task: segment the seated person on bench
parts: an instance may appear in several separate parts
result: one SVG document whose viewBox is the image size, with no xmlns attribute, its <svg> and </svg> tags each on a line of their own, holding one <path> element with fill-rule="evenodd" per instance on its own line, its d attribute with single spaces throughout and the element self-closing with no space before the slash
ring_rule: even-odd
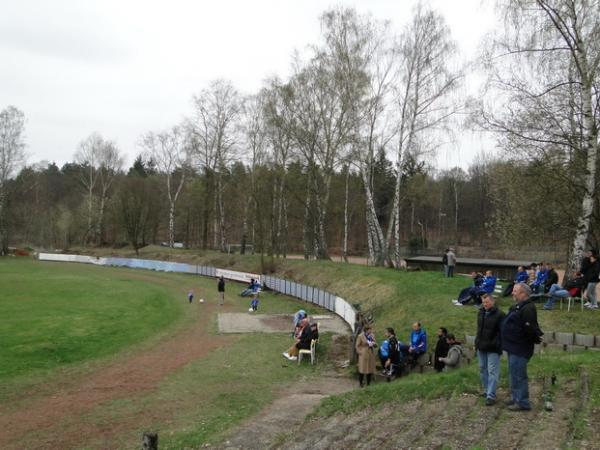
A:
<svg viewBox="0 0 600 450">
<path fill-rule="evenodd" d="M 253 294 L 260 289 L 260 284 L 252 278 L 247 288 L 243 290 L 240 294 L 242 297 L 254 295 Z"/>
<path fill-rule="evenodd" d="M 527 283 L 529 278 L 529 274 L 528 273 L 523 266 L 519 266 L 512 282 L 507 284 L 503 292 L 502 296 L 505 297 L 511 296 L 514 285 L 518 283 Z"/>
<path fill-rule="evenodd" d="M 552 284 L 548 293 L 543 295 L 548 298 L 542 309 L 549 310 L 553 309 L 555 301 L 559 298 L 578 297 L 581 295 L 581 291 L 586 285 L 585 279 L 581 272 L 576 272 L 572 278 L 566 282 L 564 288 L 558 284 Z"/>
<path fill-rule="evenodd" d="M 483 275 L 479 272 L 471 272 L 471 276 L 473 280 L 473 284 L 470 286 L 461 290 L 458 297 L 458 300 L 453 300 L 453 303 L 459 302 L 465 300 L 471 296 L 471 292 L 474 288 L 478 288 L 483 281 Z"/>
<path fill-rule="evenodd" d="M 412 329 L 410 336 L 410 345 L 400 343 L 399 345 L 400 351 L 404 357 L 408 357 L 408 361 L 413 368 L 416 365 L 417 359 L 427 351 L 427 338 L 425 330 L 421 326 L 420 322 L 416 322 L 412 324 Z"/>
<path fill-rule="evenodd" d="M 530 286 L 534 295 L 539 293 L 544 294 L 543 290 L 547 279 L 548 274 L 548 270 L 543 262 L 541 262 L 538 267 L 535 280 L 532 282 Z"/>
<path fill-rule="evenodd" d="M 461 299 L 453 301 L 456 306 L 463 306 L 470 301 L 473 300 L 475 304 L 480 305 L 481 303 L 481 295 L 485 293 L 493 294 L 496 283 L 497 278 L 493 274 L 491 270 L 488 270 L 483 278 L 482 282 L 479 286 L 475 286 L 470 289 L 468 297 Z"/>
</svg>

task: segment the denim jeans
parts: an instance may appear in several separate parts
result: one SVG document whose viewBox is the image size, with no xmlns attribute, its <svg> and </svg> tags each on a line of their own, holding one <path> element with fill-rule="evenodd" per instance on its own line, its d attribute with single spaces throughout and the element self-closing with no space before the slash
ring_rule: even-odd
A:
<svg viewBox="0 0 600 450">
<path fill-rule="evenodd" d="M 596 290 L 597 283 L 595 282 L 589 282 L 587 286 L 587 295 L 589 300 L 593 305 L 597 305 Z"/>
<path fill-rule="evenodd" d="M 496 391 L 499 379 L 500 361 L 500 354 L 493 352 L 484 352 L 478 350 L 477 355 L 478 355 L 480 374 L 482 385 L 485 390 L 486 396 L 489 399 L 496 399 Z"/>
<path fill-rule="evenodd" d="M 513 401 L 522 408 L 527 409 L 531 409 L 531 405 L 529 399 L 527 366 L 529 358 L 524 357 L 509 353 L 508 356 L 508 365 L 512 398 Z"/>
<path fill-rule="evenodd" d="M 553 284 L 550 288 L 548 294 L 550 297 L 544 305 L 544 308 L 548 309 L 552 308 L 557 298 L 566 298 L 570 295 L 568 291 L 564 289 L 558 284 Z"/>
</svg>

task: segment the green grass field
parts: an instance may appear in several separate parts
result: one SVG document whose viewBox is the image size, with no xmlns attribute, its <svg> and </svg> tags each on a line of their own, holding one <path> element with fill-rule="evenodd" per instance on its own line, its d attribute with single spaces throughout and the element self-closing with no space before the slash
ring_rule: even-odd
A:
<svg viewBox="0 0 600 450">
<path fill-rule="evenodd" d="M 182 319 L 182 309 L 173 292 L 167 287 L 130 276 L 127 271 L 76 264 L 48 263 L 16 259 L 0 259 L 0 279 L 2 283 L 0 334 L 0 384 L 5 385 L 12 381 L 38 375 L 46 376 L 56 369 L 81 363 L 112 355 L 129 346 L 147 339 Z"/>
</svg>

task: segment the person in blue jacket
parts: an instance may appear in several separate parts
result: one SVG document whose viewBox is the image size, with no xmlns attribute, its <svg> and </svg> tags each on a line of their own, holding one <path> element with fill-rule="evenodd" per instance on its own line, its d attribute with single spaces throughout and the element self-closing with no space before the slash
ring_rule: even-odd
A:
<svg viewBox="0 0 600 450">
<path fill-rule="evenodd" d="M 531 289 L 534 294 L 540 293 L 544 293 L 544 289 L 546 281 L 548 274 L 548 269 L 542 261 L 538 267 L 538 271 L 537 271 L 535 280 L 531 284 Z"/>
<path fill-rule="evenodd" d="M 469 291 L 469 296 L 463 299 L 452 301 L 457 306 L 463 306 L 470 301 L 473 300 L 475 304 L 480 305 L 481 303 L 481 296 L 485 293 L 492 295 L 494 291 L 496 284 L 497 278 L 493 274 L 492 270 L 488 270 L 483 278 L 482 282 L 479 286 L 475 286 Z"/>
<path fill-rule="evenodd" d="M 506 297 L 511 296 L 514 285 L 518 283 L 528 283 L 529 275 L 527 271 L 523 266 L 519 266 L 515 275 L 514 274 L 513 282 L 508 284 L 504 290 L 502 296 Z"/>
<path fill-rule="evenodd" d="M 427 338 L 426 331 L 422 327 L 420 322 L 415 322 L 412 326 L 412 330 L 410 336 L 410 345 L 400 344 L 400 350 L 404 356 L 408 357 L 408 361 L 414 366 L 418 357 L 427 352 Z"/>
</svg>

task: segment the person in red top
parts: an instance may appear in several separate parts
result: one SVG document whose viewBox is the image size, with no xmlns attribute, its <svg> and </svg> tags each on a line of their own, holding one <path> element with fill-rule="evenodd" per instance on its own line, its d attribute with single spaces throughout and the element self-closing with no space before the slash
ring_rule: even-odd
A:
<svg viewBox="0 0 600 450">
<path fill-rule="evenodd" d="M 576 272 L 573 278 L 572 278 L 566 282 L 564 287 L 558 284 L 552 284 L 549 291 L 545 296 L 549 297 L 543 307 L 546 310 L 552 310 L 555 302 L 558 298 L 577 297 L 581 296 L 581 291 L 586 285 L 586 280 L 581 272 Z"/>
</svg>

